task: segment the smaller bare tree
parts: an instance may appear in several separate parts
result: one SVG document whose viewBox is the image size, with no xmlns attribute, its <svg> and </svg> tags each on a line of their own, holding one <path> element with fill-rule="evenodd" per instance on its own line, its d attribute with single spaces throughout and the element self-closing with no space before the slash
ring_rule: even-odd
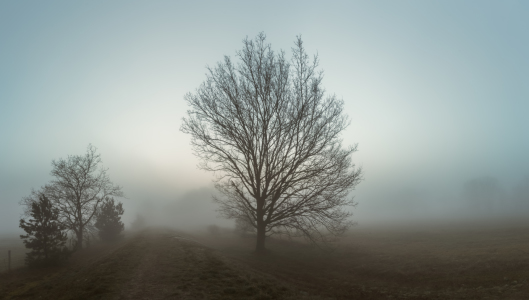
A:
<svg viewBox="0 0 529 300">
<path fill-rule="evenodd" d="M 51 175 L 55 178 L 51 183 L 44 186 L 40 192 L 33 191 L 30 196 L 22 199 L 21 204 L 25 205 L 27 215 L 29 205 L 39 193 L 43 193 L 53 202 L 53 206 L 59 211 L 59 220 L 63 225 L 74 233 L 77 240 L 76 249 L 82 249 L 84 233 L 92 226 L 93 220 L 98 208 L 103 200 L 112 196 L 123 197 L 123 193 L 120 187 L 113 184 L 110 180 L 106 169 L 101 166 L 101 159 L 94 146 L 88 145 L 86 155 L 68 156 L 67 160 L 61 159 L 52 161 L 52 168 Z"/>
</svg>

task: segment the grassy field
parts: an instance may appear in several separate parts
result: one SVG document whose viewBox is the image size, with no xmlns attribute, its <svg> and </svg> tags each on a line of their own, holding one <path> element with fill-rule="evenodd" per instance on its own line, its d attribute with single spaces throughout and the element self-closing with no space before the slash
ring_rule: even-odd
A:
<svg viewBox="0 0 529 300">
<path fill-rule="evenodd" d="M 275 277 L 252 269 L 225 257 L 215 250 L 190 240 L 191 236 L 172 230 L 153 229 L 144 231 L 116 244 L 108 245 L 96 245 L 75 253 L 70 262 L 64 266 L 44 269 L 28 270 L 24 268 L 0 275 L 0 297 L 6 299 L 182 299 L 322 299 L 281 283 Z M 175 238 L 176 235 L 186 237 L 186 239 Z"/>
<path fill-rule="evenodd" d="M 324 253 L 304 244 L 277 240 L 269 242 L 272 253 L 264 257 L 253 256 L 249 252 L 253 246 L 253 240 L 248 240 L 244 247 L 226 237 L 211 238 L 207 241 L 221 250 L 223 254 L 261 271 L 275 276 L 283 282 L 287 282 L 310 293 L 336 299 L 529 299 L 529 224 L 520 222 L 507 224 L 476 224 L 460 222 L 452 225 L 442 224 L 433 225 L 419 224 L 363 228 L 355 228 L 343 239 L 339 248 L 331 253 Z"/>
<path fill-rule="evenodd" d="M 332 252 L 324 252 L 304 243 L 277 239 L 268 240 L 269 254 L 258 256 L 253 254 L 254 240 L 237 236 L 226 230 L 215 235 L 206 233 L 185 233 L 167 229 L 149 229 L 113 245 L 96 245 L 76 253 L 66 266 L 35 270 L 20 269 L 8 274 L 0 274 L 0 294 L 6 299 L 31 299 L 39 297 L 43 299 L 306 299 L 529 299 L 529 223 L 492 224 L 458 223 L 450 225 L 442 224 L 435 225 L 415 224 L 372 227 L 356 227 L 342 240 L 338 248 Z"/>
</svg>

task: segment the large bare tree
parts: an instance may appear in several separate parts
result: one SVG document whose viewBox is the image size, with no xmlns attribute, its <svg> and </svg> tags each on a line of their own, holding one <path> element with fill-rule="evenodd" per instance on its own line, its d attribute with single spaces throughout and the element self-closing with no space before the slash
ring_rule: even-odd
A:
<svg viewBox="0 0 529 300">
<path fill-rule="evenodd" d="M 265 252 L 265 237 L 274 234 L 302 235 L 314 242 L 326 241 L 328 237 L 340 235 L 352 224 L 349 218 L 351 214 L 346 207 L 354 204 L 350 192 L 361 179 L 361 170 L 352 163 L 351 156 L 357 146 L 342 147 L 341 133 L 350 124 L 343 110 L 343 102 L 334 95 L 326 95 L 321 83 L 323 76 L 322 72 L 317 70 L 318 62 L 317 55 L 312 59 L 307 55 L 300 37 L 296 39 L 292 57 L 289 61 L 283 51 L 275 53 L 266 42 L 265 34 L 261 33 L 253 40 L 245 39 L 243 49 L 237 52 L 238 64 L 227 56 L 213 68 L 208 67 L 207 80 L 193 93 L 188 93 L 185 98 L 190 108 L 183 120 L 182 131 L 191 135 L 194 152 L 201 160 L 200 168 L 217 173 L 216 187 L 224 196 L 214 198 L 220 205 L 220 212 L 223 216 L 251 224 L 257 230 L 256 252 Z"/>
<path fill-rule="evenodd" d="M 82 248 L 83 236 L 93 224 L 93 219 L 101 203 L 106 199 L 112 196 L 122 197 L 123 193 L 120 187 L 113 184 L 110 180 L 106 170 L 101 164 L 100 154 L 96 153 L 97 149 L 93 146 L 89 144 L 86 155 L 76 155 L 70 156 L 66 159 L 53 160 L 51 174 L 54 178 L 51 182 L 43 187 L 39 192 L 33 191 L 31 196 L 22 199 L 22 204 L 29 208 L 36 195 L 43 193 L 53 202 L 53 206 L 59 211 L 59 220 L 63 225 L 74 233 L 77 239 L 76 249 Z"/>
</svg>

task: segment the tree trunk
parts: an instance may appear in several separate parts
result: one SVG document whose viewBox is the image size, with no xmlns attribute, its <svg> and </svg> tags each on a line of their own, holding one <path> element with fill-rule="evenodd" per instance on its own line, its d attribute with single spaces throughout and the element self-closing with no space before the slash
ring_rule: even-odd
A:
<svg viewBox="0 0 529 300">
<path fill-rule="evenodd" d="M 77 208 L 77 212 L 78 226 L 79 224 L 77 235 L 77 239 L 76 250 L 80 250 L 82 249 L 83 239 L 83 235 L 84 229 L 83 220 L 82 209 L 80 205 L 80 198 L 78 198 L 77 201 L 78 205 Z"/>
<path fill-rule="evenodd" d="M 262 254 L 266 251 L 265 247 L 266 227 L 264 220 L 264 199 L 257 199 L 256 223 L 257 227 L 257 237 L 255 253 Z"/>
<path fill-rule="evenodd" d="M 76 250 L 78 250 L 82 249 L 83 237 L 83 230 L 82 228 L 77 232 L 76 233 L 77 237 Z"/>
<path fill-rule="evenodd" d="M 265 229 L 266 228 L 263 221 L 259 222 L 258 223 L 257 229 L 257 233 L 256 250 L 255 248 L 256 253 L 262 254 L 263 253 L 266 251 L 265 244 L 265 240 L 266 236 Z"/>
</svg>

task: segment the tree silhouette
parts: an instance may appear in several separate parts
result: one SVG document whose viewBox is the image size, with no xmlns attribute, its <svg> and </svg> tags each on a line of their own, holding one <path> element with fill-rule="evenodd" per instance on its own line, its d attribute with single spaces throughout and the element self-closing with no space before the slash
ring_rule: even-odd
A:
<svg viewBox="0 0 529 300">
<path fill-rule="evenodd" d="M 31 203 L 30 215 L 33 218 L 28 221 L 20 219 L 20 227 L 28 234 L 24 235 L 20 235 L 26 247 L 33 250 L 26 254 L 26 264 L 30 266 L 38 266 L 54 264 L 64 260 L 68 258 L 70 251 L 64 246 L 68 238 L 64 231 L 66 228 L 59 221 L 59 211 L 53 207 L 52 203 L 45 195 L 41 194 L 38 200 Z"/>
<path fill-rule="evenodd" d="M 491 213 L 496 209 L 501 208 L 504 204 L 502 203 L 505 197 L 504 192 L 497 178 L 489 176 L 485 176 L 466 181 L 463 187 L 462 193 L 467 202 L 472 206 L 473 210 L 479 213 Z"/>
<path fill-rule="evenodd" d="M 96 153 L 96 148 L 89 144 L 86 155 L 80 155 L 68 156 L 67 160 L 61 159 L 52 161 L 52 168 L 51 175 L 55 178 L 51 183 L 44 186 L 39 192 L 33 191 L 30 196 L 22 199 L 21 204 L 25 205 L 26 209 L 25 213 L 28 214 L 28 209 L 39 193 L 43 193 L 51 200 L 54 206 L 59 212 L 59 220 L 63 225 L 74 233 L 77 241 L 76 245 L 76 249 L 81 249 L 84 241 L 84 235 L 93 225 L 93 219 L 98 209 L 101 202 L 108 197 L 113 196 L 123 197 L 123 193 L 120 187 L 113 184 L 110 180 L 107 174 L 107 169 L 102 168 L 100 155 Z"/>
<path fill-rule="evenodd" d="M 119 239 L 121 235 L 121 233 L 124 229 L 124 225 L 121 221 L 121 216 L 124 212 L 121 201 L 116 204 L 113 198 L 107 198 L 102 204 L 98 213 L 97 213 L 95 226 L 98 230 L 98 233 L 101 240 L 107 242 L 115 241 Z"/>
<path fill-rule="evenodd" d="M 138 214 L 137 213 L 136 218 L 131 224 L 131 229 L 134 230 L 139 230 L 144 229 L 147 225 L 146 219 L 142 215 Z"/>
<path fill-rule="evenodd" d="M 513 192 L 514 207 L 518 210 L 517 211 L 525 213 L 529 210 L 529 175 L 527 175 L 514 187 Z"/>
<path fill-rule="evenodd" d="M 213 68 L 208 68 L 207 80 L 193 93 L 188 93 L 185 98 L 191 108 L 183 120 L 182 131 L 191 135 L 194 152 L 201 160 L 200 168 L 218 173 L 216 188 L 225 196 L 214 198 L 220 205 L 220 211 L 223 216 L 251 224 L 257 231 L 256 252 L 265 252 L 265 237 L 271 234 L 301 235 L 314 242 L 321 242 L 344 232 L 351 224 L 348 219 L 351 214 L 344 206 L 355 204 L 347 195 L 361 179 L 361 170 L 354 167 L 350 155 L 356 151 L 356 145 L 342 148 L 340 135 L 350 122 L 343 112 L 343 101 L 332 95 L 327 97 L 321 83 L 323 78 L 322 71 L 317 71 L 318 59 L 309 60 L 300 37 L 296 39 L 291 62 L 286 59 L 283 50 L 276 54 L 265 41 L 266 37 L 262 32 L 254 41 L 245 38 L 243 49 L 236 54 L 240 61 L 236 63 L 227 56 Z"/>
</svg>

